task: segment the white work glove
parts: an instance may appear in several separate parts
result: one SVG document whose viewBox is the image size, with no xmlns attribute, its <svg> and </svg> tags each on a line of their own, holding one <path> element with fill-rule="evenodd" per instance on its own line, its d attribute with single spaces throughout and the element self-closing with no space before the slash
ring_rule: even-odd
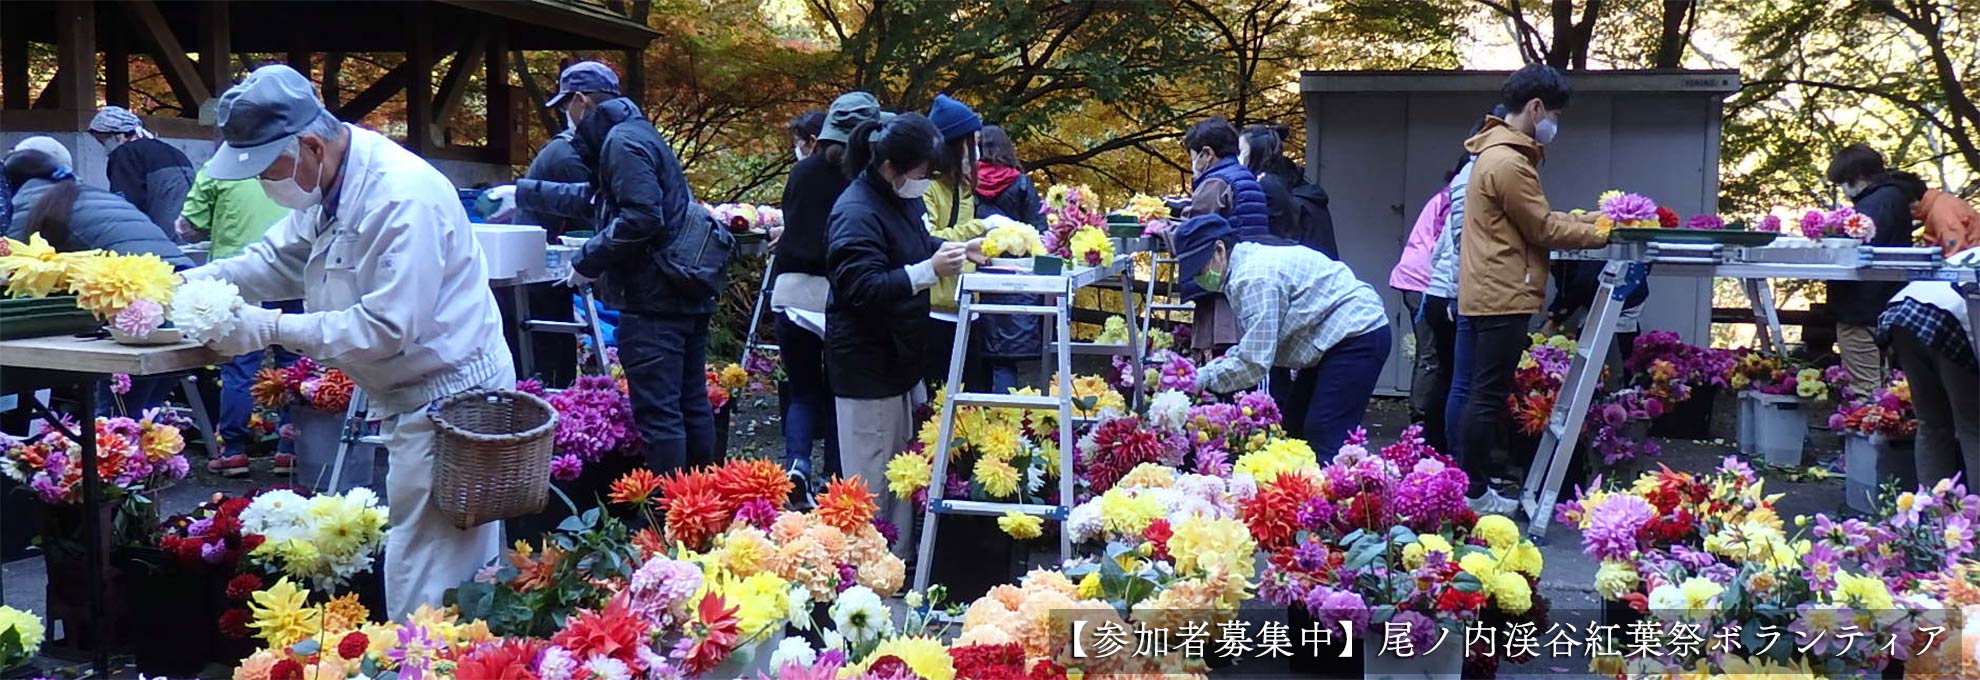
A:
<svg viewBox="0 0 1980 680">
<path fill-rule="evenodd" d="M 517 210 L 516 192 L 518 188 L 512 184 L 493 187 L 485 190 L 483 196 L 497 207 L 489 213 L 488 218 L 492 220 L 505 220 Z"/>
<path fill-rule="evenodd" d="M 264 349 L 276 343 L 279 319 L 283 313 L 279 310 L 266 309 L 255 305 L 242 305 L 236 312 L 234 329 L 228 335 L 210 340 L 205 344 L 210 348 L 226 356 L 233 357 Z"/>
<path fill-rule="evenodd" d="M 595 279 L 584 275 L 573 267 L 562 281 L 558 282 L 560 286 L 571 288 L 581 288 L 590 285 Z"/>
</svg>

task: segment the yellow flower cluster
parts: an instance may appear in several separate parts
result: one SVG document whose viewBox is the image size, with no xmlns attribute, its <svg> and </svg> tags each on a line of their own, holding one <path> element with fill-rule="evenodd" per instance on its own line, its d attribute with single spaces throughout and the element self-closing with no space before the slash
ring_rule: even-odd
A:
<svg viewBox="0 0 1980 680">
<path fill-rule="evenodd" d="M 747 371 L 737 364 L 727 364 L 720 369 L 718 375 L 718 383 L 723 387 L 730 390 L 740 389 L 747 384 L 749 377 Z"/>
<path fill-rule="evenodd" d="M 19 650 L 5 650 L 11 652 L 18 651 L 18 656 L 8 656 L 0 657 L 0 667 L 12 668 L 14 664 L 27 661 L 36 654 L 45 640 L 45 628 L 40 618 L 32 613 L 6 606 L 0 606 L 0 632 L 14 631 Z"/>
<path fill-rule="evenodd" d="M 1082 375 L 1072 378 L 1072 392 L 1075 401 L 1073 411 L 1076 416 L 1090 418 L 1099 417 L 1104 413 L 1127 413 L 1126 400 L 1119 392 L 1111 387 L 1104 378 L 1092 375 Z M 1048 396 L 1057 397 L 1059 393 L 1059 380 L 1053 379 L 1049 387 Z M 1091 408 L 1084 407 L 1090 400 Z"/>
<path fill-rule="evenodd" d="M 916 492 L 929 486 L 932 474 L 932 464 L 930 456 L 926 452 L 902 452 L 894 457 L 888 463 L 885 474 L 890 492 L 902 499 L 910 499 Z"/>
<path fill-rule="evenodd" d="M 756 639 L 774 626 L 781 632 L 781 625 L 789 615 L 791 584 L 769 571 L 760 571 L 746 576 L 719 574 L 704 580 L 701 590 L 689 600 L 697 603 L 706 594 L 711 592 L 720 596 L 727 605 L 735 607 L 741 637 L 746 640 Z"/>
<path fill-rule="evenodd" d="M 1073 264 L 1091 266 L 1106 266 L 1113 262 L 1115 253 L 1113 242 L 1104 231 L 1096 227 L 1084 227 L 1074 231 L 1070 241 L 1070 253 Z"/>
<path fill-rule="evenodd" d="M 1244 523 L 1236 518 L 1213 518 L 1193 514 L 1174 524 L 1168 546 L 1179 574 L 1226 574 L 1246 579 L 1255 575 L 1256 545 Z"/>
<path fill-rule="evenodd" d="M 1233 468 L 1234 473 L 1248 473 L 1260 484 L 1271 482 L 1284 473 L 1319 469 L 1316 454 L 1305 441 L 1291 438 L 1277 438 L 1271 440 L 1261 448 L 1255 448 L 1239 457 Z"/>
<path fill-rule="evenodd" d="M 997 519 L 997 523 L 1000 529 L 1012 537 L 1019 540 L 1029 540 L 1039 537 L 1042 533 L 1042 518 L 1035 515 L 1030 515 L 1013 511 L 1007 511 Z"/>
<path fill-rule="evenodd" d="M 1478 579 L 1484 591 L 1502 611 L 1515 616 L 1523 614 L 1533 606 L 1532 581 L 1539 578 L 1544 567 L 1544 559 L 1537 547 L 1525 539 L 1513 521 L 1501 515 L 1490 515 L 1480 518 L 1473 528 L 1473 535 L 1485 541 L 1487 550 L 1468 554 L 1458 560 L 1462 571 Z"/>
<path fill-rule="evenodd" d="M 163 305 L 170 303 L 176 279 L 172 266 L 153 254 L 132 255 L 107 254 L 77 259 L 69 268 L 69 289 L 78 296 L 78 306 L 91 312 L 99 318 L 107 320 L 137 299 L 148 299 Z"/>
<path fill-rule="evenodd" d="M 60 253 L 39 234 L 31 235 L 26 243 L 7 239 L 7 254 L 0 257 L 0 275 L 7 278 L 6 294 L 11 297 L 45 297 L 58 290 L 67 291 L 73 267 L 83 260 L 99 255 L 101 251 L 89 251 Z"/>
<path fill-rule="evenodd" d="M 1826 399 L 1829 392 L 1828 385 L 1823 379 L 1822 371 L 1814 368 L 1807 368 L 1798 372 L 1796 376 L 1796 394 L 1803 398 L 1819 400 Z"/>
<path fill-rule="evenodd" d="M 1156 519 L 1165 516 L 1165 506 L 1156 495 L 1118 486 L 1101 495 L 1097 502 L 1103 530 L 1112 535 L 1138 536 Z M 1174 551 L 1173 537 L 1170 550 Z"/>
<path fill-rule="evenodd" d="M 1167 204 L 1160 198 L 1142 194 L 1136 194 L 1129 200 L 1124 212 L 1134 215 L 1143 222 L 1153 219 L 1169 219 L 1173 216 Z"/>
<path fill-rule="evenodd" d="M 1036 228 L 1020 223 L 1012 223 L 992 229 L 985 235 L 982 247 L 984 255 L 988 257 L 1026 257 L 1046 254 L 1046 250 Z"/>
</svg>

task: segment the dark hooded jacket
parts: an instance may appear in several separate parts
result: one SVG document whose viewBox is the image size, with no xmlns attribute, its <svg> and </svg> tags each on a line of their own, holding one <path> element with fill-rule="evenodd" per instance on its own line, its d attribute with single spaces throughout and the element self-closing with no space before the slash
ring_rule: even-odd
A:
<svg viewBox="0 0 1980 680">
<path fill-rule="evenodd" d="M 1876 225 L 1875 233 L 1866 241 L 1868 245 L 1887 246 L 1907 246 L 1911 244 L 1912 212 L 1908 201 L 1899 187 L 1887 178 L 1872 185 L 1854 199 L 1854 209 L 1872 219 Z M 1901 282 L 1853 282 L 1833 281 L 1828 284 L 1828 307 L 1840 323 L 1874 326 L 1889 301 L 1905 284 Z"/>
<path fill-rule="evenodd" d="M 894 398 L 910 391 L 923 377 L 926 354 L 930 297 L 928 290 L 916 291 L 904 267 L 929 259 L 944 241 L 928 234 L 922 220 L 926 209 L 921 199 L 901 199 L 884 178 L 868 170 L 853 181 L 837 201 L 830 216 L 828 256 L 831 294 L 828 310 L 826 365 L 835 396 L 854 399 Z"/>
<path fill-rule="evenodd" d="M 564 183 L 525 179 L 517 182 L 517 207 L 521 210 L 571 216 L 593 215 L 598 231 L 586 243 L 573 267 L 581 274 L 598 279 L 595 288 L 602 303 L 624 312 L 670 314 L 713 314 L 717 302 L 712 296 L 698 296 L 676 288 L 662 275 L 657 261 L 667 244 L 695 221 L 708 219 L 691 192 L 680 163 L 664 139 L 630 99 L 621 97 L 602 102 L 577 125 L 573 146 L 591 172 L 589 183 Z"/>
<path fill-rule="evenodd" d="M 74 202 L 66 235 L 43 235 L 57 251 L 69 252 L 99 249 L 125 255 L 154 254 L 177 268 L 188 268 L 194 265 L 177 244 L 166 238 L 148 218 L 134 206 L 116 195 L 84 184 Z M 36 203 L 58 183 L 44 178 L 26 179 L 12 197 L 14 218 L 7 235 L 16 240 L 26 241 L 27 219 Z"/>
</svg>

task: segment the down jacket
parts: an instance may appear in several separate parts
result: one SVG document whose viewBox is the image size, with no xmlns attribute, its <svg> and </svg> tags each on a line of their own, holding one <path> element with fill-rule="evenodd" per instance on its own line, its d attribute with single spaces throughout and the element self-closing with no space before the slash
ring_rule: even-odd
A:
<svg viewBox="0 0 1980 680">
<path fill-rule="evenodd" d="M 887 180 L 868 170 L 855 179 L 835 204 L 829 220 L 828 255 L 831 298 L 828 307 L 826 366 L 835 396 L 854 399 L 894 398 L 913 389 L 925 373 L 930 294 L 916 285 L 906 268 L 930 258 L 945 240 L 928 234 L 921 219 L 926 209 L 922 200 L 898 197 Z"/>
<path fill-rule="evenodd" d="M 145 214 L 167 239 L 176 242 L 176 222 L 194 181 L 195 169 L 186 154 L 165 142 L 152 137 L 123 143 L 108 153 L 107 178 L 111 192 L 121 195 Z"/>
<path fill-rule="evenodd" d="M 517 207 L 521 210 L 577 217 L 593 213 L 597 231 L 584 245 L 573 269 L 595 280 L 599 300 L 611 308 L 634 313 L 713 314 L 716 304 L 715 297 L 694 295 L 670 285 L 660 271 L 657 258 L 691 221 L 707 219 L 692 193 L 679 161 L 663 138 L 629 98 L 619 97 L 601 103 L 576 128 L 575 148 L 591 172 L 589 183 L 572 183 L 525 179 L 517 182 Z"/>
<path fill-rule="evenodd" d="M 1242 241 L 1269 241 L 1273 234 L 1267 194 L 1255 175 L 1251 171 L 1240 164 L 1235 156 L 1222 158 L 1214 165 L 1199 175 L 1193 185 L 1195 187 L 1210 179 L 1222 180 L 1231 188 L 1233 203 L 1228 219 Z"/>
<path fill-rule="evenodd" d="M 154 254 L 179 269 L 194 265 L 177 244 L 166 238 L 148 218 L 134 206 L 116 195 L 98 188 L 82 185 L 72 208 L 68 237 L 50 244 L 58 250 L 66 252 L 99 249 L 121 254 Z M 16 240 L 26 240 L 26 221 L 35 203 L 57 183 L 45 179 L 27 179 L 12 198 L 14 218 L 7 235 Z"/>
</svg>

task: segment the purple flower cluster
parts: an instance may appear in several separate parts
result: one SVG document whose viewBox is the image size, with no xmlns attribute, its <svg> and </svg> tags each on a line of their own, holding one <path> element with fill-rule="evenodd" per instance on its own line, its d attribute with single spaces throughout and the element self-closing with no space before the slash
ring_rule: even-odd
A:
<svg viewBox="0 0 1980 680">
<path fill-rule="evenodd" d="M 1725 228 L 1725 222 L 1718 215 L 1700 214 L 1689 218 L 1685 224 L 1685 228 L 1696 230 L 1720 230 Z"/>
<path fill-rule="evenodd" d="M 1626 367 L 1633 373 L 1643 373 L 1657 360 L 1669 361 L 1677 371 L 1677 381 L 1692 386 L 1712 385 L 1720 387 L 1726 386 L 1729 375 L 1737 359 L 1734 352 L 1685 344 L 1676 333 L 1668 331 L 1651 331 L 1638 337 L 1626 361 Z"/>
<path fill-rule="evenodd" d="M 1447 465 L 1436 457 L 1418 460 L 1395 488 L 1393 510 L 1411 529 L 1421 532 L 1431 532 L 1439 529 L 1462 513 L 1467 507 L 1465 494 L 1469 485 L 1468 476 L 1462 469 Z"/>
<path fill-rule="evenodd" d="M 606 454 L 631 455 L 639 451 L 639 434 L 633 426 L 630 402 L 618 389 L 615 380 L 602 376 L 582 376 L 569 388 L 548 398 L 559 416 L 555 438 L 555 448 L 561 458 L 568 456 L 573 458 L 581 471 L 581 465 L 601 461 Z M 561 464 L 565 472 L 575 477 L 570 468 L 573 461 L 567 460 Z M 553 471 L 560 465 L 553 462 Z"/>
<path fill-rule="evenodd" d="M 1628 560 L 1639 547 L 1638 533 L 1655 515 L 1656 509 L 1638 495 L 1618 495 L 1611 497 L 1595 508 L 1589 518 L 1588 527 L 1583 533 L 1584 552 L 1600 560 Z"/>
<path fill-rule="evenodd" d="M 1780 232 L 1782 228 L 1782 220 L 1776 215 L 1769 214 L 1762 217 L 1759 222 L 1757 231 L 1772 233 Z"/>
<path fill-rule="evenodd" d="M 1650 199 L 1641 195 L 1630 193 L 1625 193 L 1601 202 L 1600 210 L 1615 223 L 1622 224 L 1644 221 L 1657 221 L 1657 205 Z"/>
<path fill-rule="evenodd" d="M 1843 207 L 1827 212 L 1812 209 L 1805 212 L 1799 220 L 1799 229 L 1804 238 L 1817 239 L 1827 236 L 1838 236 L 1844 234 L 1843 225 L 1848 219 L 1856 214 L 1855 209 L 1848 207 Z"/>
<path fill-rule="evenodd" d="M 1162 390 L 1174 390 L 1193 395 L 1196 391 L 1197 366 L 1181 355 L 1173 352 L 1167 352 L 1167 358 L 1161 365 L 1157 387 Z"/>
</svg>

